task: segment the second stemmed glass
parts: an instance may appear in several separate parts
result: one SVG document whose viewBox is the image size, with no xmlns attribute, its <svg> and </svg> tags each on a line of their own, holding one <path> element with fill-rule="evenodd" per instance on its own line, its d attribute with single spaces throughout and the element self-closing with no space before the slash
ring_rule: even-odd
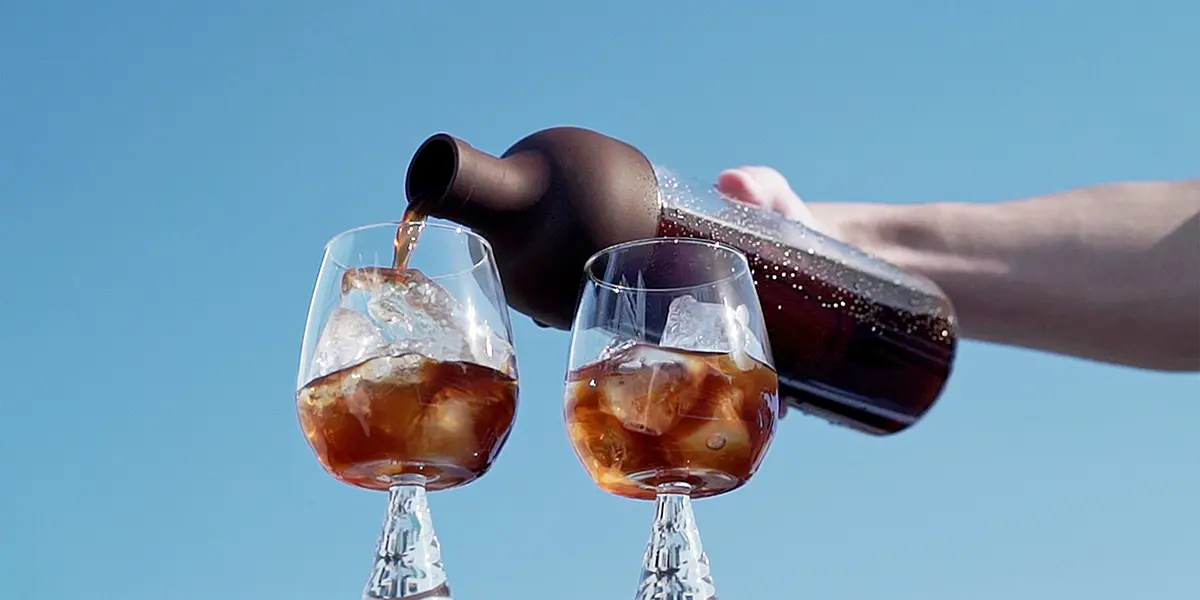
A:
<svg viewBox="0 0 1200 600">
<path fill-rule="evenodd" d="M 565 401 L 565 416 L 574 450 L 595 482 L 605 491 L 631 499 L 656 500 L 656 513 L 635 598 L 639 600 L 709 600 L 717 597 L 692 511 L 691 500 L 726 493 L 746 484 L 761 464 L 773 437 L 779 410 L 778 385 L 756 292 L 746 257 L 731 246 L 695 239 L 653 239 L 618 245 L 599 252 L 586 263 L 584 288 L 575 318 Z"/>
<path fill-rule="evenodd" d="M 505 299 L 489 245 L 483 238 L 460 227 L 429 223 L 387 223 L 350 230 L 335 237 L 326 248 L 308 316 L 298 379 L 297 408 L 304 433 L 321 464 L 335 478 L 360 488 L 389 491 L 391 499 L 363 600 L 406 598 L 449 600 L 451 596 L 426 500 L 426 491 L 444 490 L 467 484 L 487 473 L 511 432 L 517 407 L 517 372 Z M 407 262 L 407 268 L 395 268 L 396 262 Z"/>
</svg>

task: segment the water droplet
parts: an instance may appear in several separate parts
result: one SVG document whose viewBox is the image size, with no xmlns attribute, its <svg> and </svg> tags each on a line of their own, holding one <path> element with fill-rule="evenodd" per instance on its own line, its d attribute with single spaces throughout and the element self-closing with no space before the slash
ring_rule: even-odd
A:
<svg viewBox="0 0 1200 600">
<path fill-rule="evenodd" d="M 727 441 L 723 435 L 719 434 L 712 434 L 706 441 L 706 446 L 712 450 L 720 450 L 726 445 Z"/>
</svg>

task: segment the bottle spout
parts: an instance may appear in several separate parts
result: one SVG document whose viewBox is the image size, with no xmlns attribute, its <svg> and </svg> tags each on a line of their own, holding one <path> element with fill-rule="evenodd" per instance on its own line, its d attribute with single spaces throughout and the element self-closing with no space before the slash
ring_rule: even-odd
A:
<svg viewBox="0 0 1200 600">
<path fill-rule="evenodd" d="M 544 157 L 536 152 L 522 152 L 501 158 L 483 152 L 448 134 L 441 133 L 428 138 L 418 149 L 411 160 L 406 176 L 406 195 L 412 211 L 435 217 L 447 219 L 472 227 L 482 219 L 500 212 L 516 211 L 534 205 L 547 190 L 549 179 L 549 168 Z"/>
<path fill-rule="evenodd" d="M 497 157 L 476 149 L 464 141 L 443 133 L 428 138 L 414 153 L 405 178 L 409 217 L 421 215 L 456 222 L 482 235 L 492 245 L 495 265 L 503 283 L 506 300 L 512 308 L 554 328 L 569 329 L 573 321 L 584 264 L 595 251 L 619 243 L 656 236 L 660 211 L 660 189 L 652 164 L 637 148 L 609 136 L 577 127 L 555 127 L 528 134 Z"/>
</svg>

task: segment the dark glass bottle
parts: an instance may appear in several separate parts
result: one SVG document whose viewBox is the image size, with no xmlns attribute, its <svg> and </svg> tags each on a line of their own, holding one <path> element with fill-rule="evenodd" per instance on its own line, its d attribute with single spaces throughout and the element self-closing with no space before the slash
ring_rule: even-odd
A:
<svg viewBox="0 0 1200 600">
<path fill-rule="evenodd" d="M 920 419 L 938 398 L 950 374 L 956 347 L 955 319 L 948 298 L 934 284 L 776 214 L 727 199 L 708 186 L 693 186 L 667 169 L 653 164 L 634 146 L 590 130 L 566 127 L 543 130 L 520 140 L 500 157 L 490 156 L 447 134 L 434 135 L 418 149 L 408 169 L 406 189 L 411 211 L 464 224 L 491 241 L 510 305 L 544 325 L 569 329 L 580 290 L 583 263 L 595 252 L 613 244 L 654 237 L 692 237 L 721 241 L 742 250 L 750 259 L 781 384 L 781 396 L 798 409 L 867 433 L 882 435 L 903 431 Z"/>
</svg>

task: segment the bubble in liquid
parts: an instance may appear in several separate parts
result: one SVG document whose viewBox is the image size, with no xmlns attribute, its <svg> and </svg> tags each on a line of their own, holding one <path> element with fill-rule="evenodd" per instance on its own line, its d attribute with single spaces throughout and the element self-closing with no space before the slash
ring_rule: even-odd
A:
<svg viewBox="0 0 1200 600">
<path fill-rule="evenodd" d="M 723 435 L 719 434 L 713 434 L 706 439 L 706 447 L 712 450 L 720 450 L 726 445 L 727 441 Z"/>
</svg>

